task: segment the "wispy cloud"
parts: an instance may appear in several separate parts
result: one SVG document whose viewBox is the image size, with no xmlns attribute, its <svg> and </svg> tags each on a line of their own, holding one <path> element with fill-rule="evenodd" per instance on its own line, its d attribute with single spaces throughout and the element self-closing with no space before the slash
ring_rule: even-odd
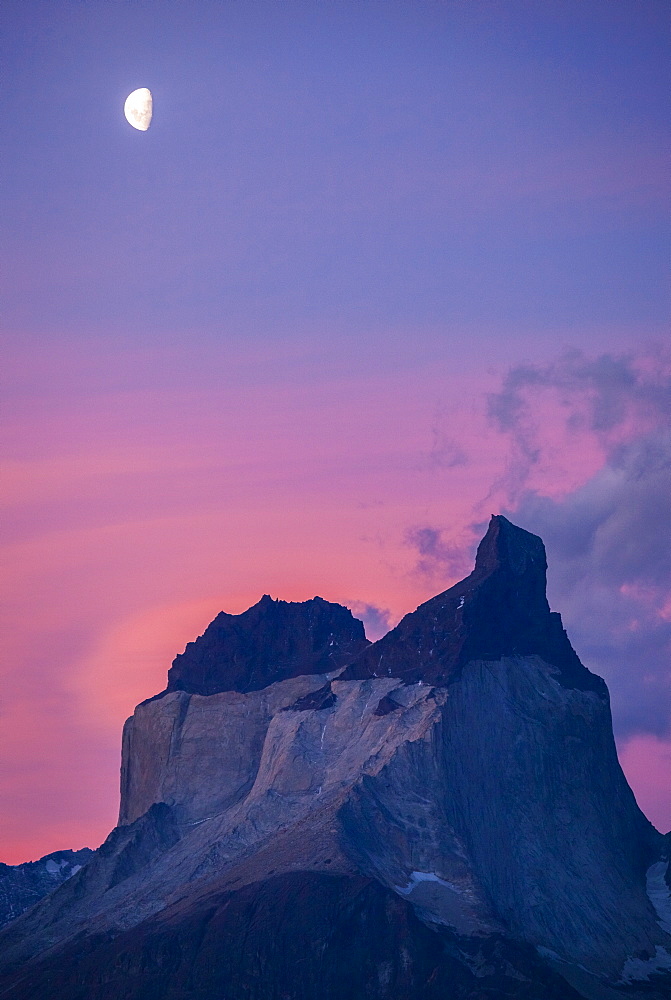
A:
<svg viewBox="0 0 671 1000">
<path fill-rule="evenodd" d="M 488 416 L 495 427 L 510 438 L 510 450 L 505 471 L 492 490 L 502 489 L 510 503 L 515 502 L 528 485 L 532 472 L 547 456 L 547 418 L 549 408 L 553 409 L 555 418 L 563 427 L 567 446 L 582 434 L 591 435 L 608 460 L 616 456 L 618 449 L 646 433 L 671 423 L 671 355 L 660 348 L 655 348 L 641 356 L 604 354 L 595 358 L 588 357 L 582 351 L 572 350 L 546 365 L 523 365 L 512 368 L 505 377 L 500 391 L 489 395 L 487 401 Z"/>
<path fill-rule="evenodd" d="M 392 616 L 389 609 L 382 608 L 370 603 L 355 601 L 347 603 L 354 616 L 363 622 L 367 638 L 375 641 L 387 633 L 393 626 Z"/>
<path fill-rule="evenodd" d="M 585 664 L 606 677 L 611 691 L 616 729 L 621 736 L 643 731 L 661 737 L 671 732 L 671 367 L 668 356 L 659 350 L 642 355 L 603 355 L 593 359 L 576 350 L 545 366 L 520 366 L 509 370 L 500 392 L 488 396 L 489 418 L 510 443 L 506 471 L 491 490 L 506 497 L 505 512 L 516 522 L 542 536 L 548 549 L 550 601 L 562 613 L 572 639 Z M 536 466 L 561 466 L 562 454 L 551 454 L 547 443 L 548 395 L 560 409 L 567 449 L 583 440 L 595 440 L 602 452 L 601 467 L 565 493 L 553 496 L 532 482 Z"/>
<path fill-rule="evenodd" d="M 605 676 L 611 689 L 616 725 L 620 733 L 643 731 L 663 735 L 671 732 L 671 432 L 660 430 L 623 447 L 586 484 L 559 501 L 530 491 L 521 497 L 509 516 L 544 538 L 548 552 L 551 603 L 562 612 L 577 650 L 590 667 Z"/>
<path fill-rule="evenodd" d="M 431 446 L 427 456 L 427 465 L 431 468 L 453 468 L 467 465 L 469 461 L 468 455 L 462 445 L 441 426 L 441 422 L 437 419 L 431 430 L 432 438 Z"/>
<path fill-rule="evenodd" d="M 472 568 L 474 548 L 477 541 L 476 533 L 482 524 L 470 524 L 465 533 L 457 539 L 446 538 L 442 529 L 434 526 L 427 525 L 411 527 L 406 533 L 405 543 L 417 552 L 415 571 L 432 582 L 441 583 L 455 580 L 468 574 Z"/>
</svg>

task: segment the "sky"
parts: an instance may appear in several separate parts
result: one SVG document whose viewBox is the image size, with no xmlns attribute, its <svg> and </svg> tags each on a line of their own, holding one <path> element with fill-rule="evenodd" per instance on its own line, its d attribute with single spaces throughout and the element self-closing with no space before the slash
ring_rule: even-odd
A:
<svg viewBox="0 0 671 1000">
<path fill-rule="evenodd" d="M 117 820 L 121 726 L 137 702 L 162 690 L 171 661 L 221 610 L 240 613 L 266 593 L 290 601 L 320 596 L 349 606 L 376 639 L 414 607 L 467 574 L 490 514 L 501 513 L 545 539 L 548 555 L 548 594 L 584 664 L 607 679 L 620 760 L 643 810 L 662 832 L 671 828 L 671 303 L 669 284 L 669 28 L 666 2 L 619 0 L 217 0 L 5 0 L 0 54 L 2 131 L 0 260 L 2 317 L 2 676 L 0 690 L 0 861 L 16 864 L 60 849 L 99 845 Z M 138 86 L 152 90 L 155 114 L 149 131 L 137 132 L 123 119 L 123 100 Z"/>
</svg>

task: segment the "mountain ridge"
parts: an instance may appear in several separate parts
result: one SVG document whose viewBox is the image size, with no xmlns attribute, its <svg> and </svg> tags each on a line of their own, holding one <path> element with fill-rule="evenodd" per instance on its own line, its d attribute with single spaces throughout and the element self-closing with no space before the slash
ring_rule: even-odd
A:
<svg viewBox="0 0 671 1000">
<path fill-rule="evenodd" d="M 188 693 L 208 695 L 230 690 L 246 693 L 263 688 L 274 682 L 302 674 L 323 673 L 343 667 L 368 644 L 362 623 L 346 608 L 318 597 L 304 602 L 287 602 L 264 595 L 257 603 L 238 616 L 220 612 L 200 637 L 176 657 L 168 673 L 168 683 L 164 693 L 182 690 Z"/>
<path fill-rule="evenodd" d="M 0 863 L 0 927 L 16 918 L 63 882 L 77 873 L 91 858 L 93 851 L 87 847 L 77 850 L 65 850 L 52 852 L 34 861 L 11 865 Z"/>
<path fill-rule="evenodd" d="M 198 656 L 183 658 L 166 691 L 140 704 L 124 727 L 120 823 L 86 868 L 0 933 L 0 979 L 18 1000 L 48 997 L 49 982 L 74 1000 L 163 996 L 211 1000 L 230 986 L 249 1000 L 359 997 L 473 1000 L 482 997 L 582 997 L 592 1000 L 633 996 L 662 1000 L 669 987 L 671 937 L 664 928 L 669 844 L 642 815 L 617 761 L 606 685 L 582 666 L 545 597 L 545 551 L 541 540 L 496 515 L 478 551 L 475 570 L 465 581 L 424 603 L 377 643 L 368 644 L 349 611 L 319 600 L 293 604 L 264 598 L 247 613 L 223 618 L 224 635 L 210 635 Z M 238 673 L 242 661 L 255 671 L 250 682 Z M 199 683 L 227 689 L 201 693 Z"/>
</svg>

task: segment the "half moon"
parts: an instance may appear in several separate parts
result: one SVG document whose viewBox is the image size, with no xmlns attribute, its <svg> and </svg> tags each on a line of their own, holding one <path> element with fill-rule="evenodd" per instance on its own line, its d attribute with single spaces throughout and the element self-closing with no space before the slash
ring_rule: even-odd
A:
<svg viewBox="0 0 671 1000">
<path fill-rule="evenodd" d="M 132 127 L 138 130 L 145 131 L 149 128 L 152 117 L 152 96 L 150 91 L 146 88 L 140 88 L 133 91 L 127 98 L 124 105 L 124 114 L 126 119 Z"/>
</svg>

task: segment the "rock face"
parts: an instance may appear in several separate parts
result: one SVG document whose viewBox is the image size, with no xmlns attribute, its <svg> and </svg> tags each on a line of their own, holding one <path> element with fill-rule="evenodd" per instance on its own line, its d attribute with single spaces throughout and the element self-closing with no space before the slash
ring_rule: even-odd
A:
<svg viewBox="0 0 671 1000">
<path fill-rule="evenodd" d="M 176 657 L 168 674 L 167 692 L 179 690 L 194 694 L 209 695 L 225 691 L 249 692 L 262 689 L 275 682 L 296 676 L 325 673 L 346 665 L 368 644 L 362 623 L 353 617 L 348 609 L 317 597 L 302 603 L 275 601 L 267 595 L 241 615 L 219 614 L 198 640 L 188 644 L 184 653 Z"/>
<path fill-rule="evenodd" d="M 69 850 L 51 853 L 36 861 L 15 865 L 0 864 L 0 927 L 4 925 L 18 916 L 79 871 L 91 858 L 94 852 L 87 847 L 77 851 Z"/>
<path fill-rule="evenodd" d="M 0 934 L 0 978 L 14 1000 L 67 996 L 73 999 L 245 997 L 254 1000 L 483 998 L 667 998 L 671 981 L 671 893 L 667 893 L 667 844 L 639 811 L 616 758 L 606 685 L 582 666 L 545 598 L 545 554 L 541 540 L 496 516 L 480 546 L 472 576 L 408 614 L 394 630 L 372 646 L 347 610 L 317 599 L 296 605 L 264 599 L 242 616 L 220 616 L 172 667 L 167 691 L 139 706 L 124 728 L 120 822 L 88 867 Z"/>
</svg>

